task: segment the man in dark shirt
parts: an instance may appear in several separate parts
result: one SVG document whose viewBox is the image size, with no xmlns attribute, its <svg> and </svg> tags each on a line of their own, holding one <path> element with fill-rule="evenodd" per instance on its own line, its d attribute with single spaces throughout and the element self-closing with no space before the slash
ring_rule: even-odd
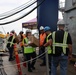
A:
<svg viewBox="0 0 76 75">
<path fill-rule="evenodd" d="M 9 51 L 9 61 L 13 61 L 14 59 L 13 55 L 14 49 L 14 45 L 16 42 L 15 38 L 14 31 L 11 31 L 10 36 L 7 41 L 9 41 L 7 43 L 7 47 Z"/>
<path fill-rule="evenodd" d="M 72 42 L 70 34 L 68 32 L 64 31 L 65 24 L 63 20 L 59 20 L 57 24 L 58 24 L 58 26 L 59 30 L 55 32 L 53 32 L 51 37 L 52 45 L 52 53 L 53 53 L 51 65 L 51 73 L 52 71 L 51 75 L 57 75 L 57 72 L 56 74 L 57 70 L 57 67 L 60 63 L 60 75 L 67 75 L 67 70 L 68 60 L 71 60 L 72 56 Z"/>
<path fill-rule="evenodd" d="M 51 42 L 50 43 L 50 38 L 52 33 L 51 32 L 51 28 L 48 26 L 46 26 L 44 30 L 45 30 L 46 36 L 46 40 L 44 45 L 42 46 L 46 47 L 48 55 L 49 68 L 49 74 L 51 74 L 51 58 L 52 50 L 50 46 Z"/>
<path fill-rule="evenodd" d="M 61 30 L 56 31 L 55 36 L 55 42 L 62 43 L 63 43 L 63 40 L 65 31 L 61 29 Z M 61 47 L 56 46 L 55 49 L 55 54 L 52 55 L 55 56 L 60 56 L 62 54 L 63 50 L 63 48 Z M 66 44 L 72 44 L 72 42 L 70 34 L 68 33 L 67 41 Z M 69 48 L 66 48 L 66 54 L 64 55 L 68 55 L 69 51 Z M 51 36 L 51 38 L 52 38 L 52 37 Z"/>
</svg>

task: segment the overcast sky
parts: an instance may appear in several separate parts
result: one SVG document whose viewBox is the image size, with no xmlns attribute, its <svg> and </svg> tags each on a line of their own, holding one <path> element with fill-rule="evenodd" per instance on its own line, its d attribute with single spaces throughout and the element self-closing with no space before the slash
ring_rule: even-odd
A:
<svg viewBox="0 0 76 75">
<path fill-rule="evenodd" d="M 4 26 L 0 26 L 0 32 L 1 30 L 4 34 L 4 32 L 2 28 L 4 28 L 5 32 L 10 32 L 11 30 L 15 30 L 18 34 L 21 29 L 22 31 L 22 23 L 25 22 L 26 22 L 36 17 L 37 15 L 36 11 L 38 10 L 36 10 L 34 11 L 30 14 L 24 18 L 20 20 L 13 23 L 8 24 Z M 0 0 L 0 14 L 1 14 L 15 8 L 31 0 Z M 28 10 L 31 10 L 31 6 L 29 9 L 27 9 L 27 11 L 24 11 L 19 14 L 9 18 L 5 20 L 1 21 L 0 22 L 4 22 L 9 21 L 18 17 L 19 15 L 20 17 L 22 13 L 23 14 L 27 12 L 29 11 Z M 62 18 L 62 14 L 60 12 L 59 14 L 59 18 Z M 66 0 L 59 0 L 64 2 Z M 33 7 L 36 5 L 32 6 Z"/>
</svg>

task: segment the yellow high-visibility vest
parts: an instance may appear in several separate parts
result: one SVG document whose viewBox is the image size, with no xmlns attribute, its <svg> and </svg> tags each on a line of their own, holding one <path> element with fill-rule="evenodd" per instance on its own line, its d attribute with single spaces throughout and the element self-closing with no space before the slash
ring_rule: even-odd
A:
<svg viewBox="0 0 76 75">
<path fill-rule="evenodd" d="M 15 38 L 15 36 L 13 36 L 12 40 L 9 42 L 6 43 L 10 43 L 10 48 L 14 43 L 13 42 Z"/>
<path fill-rule="evenodd" d="M 51 46 L 47 46 L 48 54 L 51 54 L 52 52 Z M 46 42 L 50 41 L 48 39 L 51 34 L 51 32 L 46 38 Z"/>
<path fill-rule="evenodd" d="M 55 54 L 55 47 L 62 47 L 63 49 L 63 53 L 66 54 L 66 48 L 68 48 L 67 40 L 68 34 L 69 33 L 65 31 L 64 34 L 63 43 L 61 43 L 55 42 L 55 33 L 57 32 L 53 32 L 52 36 L 53 40 L 53 54 Z"/>
<path fill-rule="evenodd" d="M 34 48 L 31 46 L 29 46 L 25 47 L 24 45 L 24 52 L 25 54 L 29 53 L 33 53 L 34 52 Z M 28 38 L 27 37 L 23 39 L 27 42 L 25 43 L 28 44 Z"/>
</svg>

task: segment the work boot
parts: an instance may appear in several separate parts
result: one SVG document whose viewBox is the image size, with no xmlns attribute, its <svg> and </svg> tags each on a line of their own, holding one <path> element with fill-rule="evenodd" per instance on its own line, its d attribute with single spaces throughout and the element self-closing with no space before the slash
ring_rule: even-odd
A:
<svg viewBox="0 0 76 75">
<path fill-rule="evenodd" d="M 28 69 L 28 72 L 32 72 L 32 69 Z"/>
</svg>

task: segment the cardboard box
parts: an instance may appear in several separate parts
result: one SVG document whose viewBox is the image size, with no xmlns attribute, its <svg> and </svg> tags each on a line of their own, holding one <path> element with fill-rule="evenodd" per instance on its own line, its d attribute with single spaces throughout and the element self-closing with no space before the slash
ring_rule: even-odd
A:
<svg viewBox="0 0 76 75">
<path fill-rule="evenodd" d="M 31 36 L 30 38 L 29 36 L 29 41 L 33 42 L 32 43 L 31 46 L 35 47 L 39 47 L 39 39 L 38 39 L 33 36 Z"/>
</svg>

